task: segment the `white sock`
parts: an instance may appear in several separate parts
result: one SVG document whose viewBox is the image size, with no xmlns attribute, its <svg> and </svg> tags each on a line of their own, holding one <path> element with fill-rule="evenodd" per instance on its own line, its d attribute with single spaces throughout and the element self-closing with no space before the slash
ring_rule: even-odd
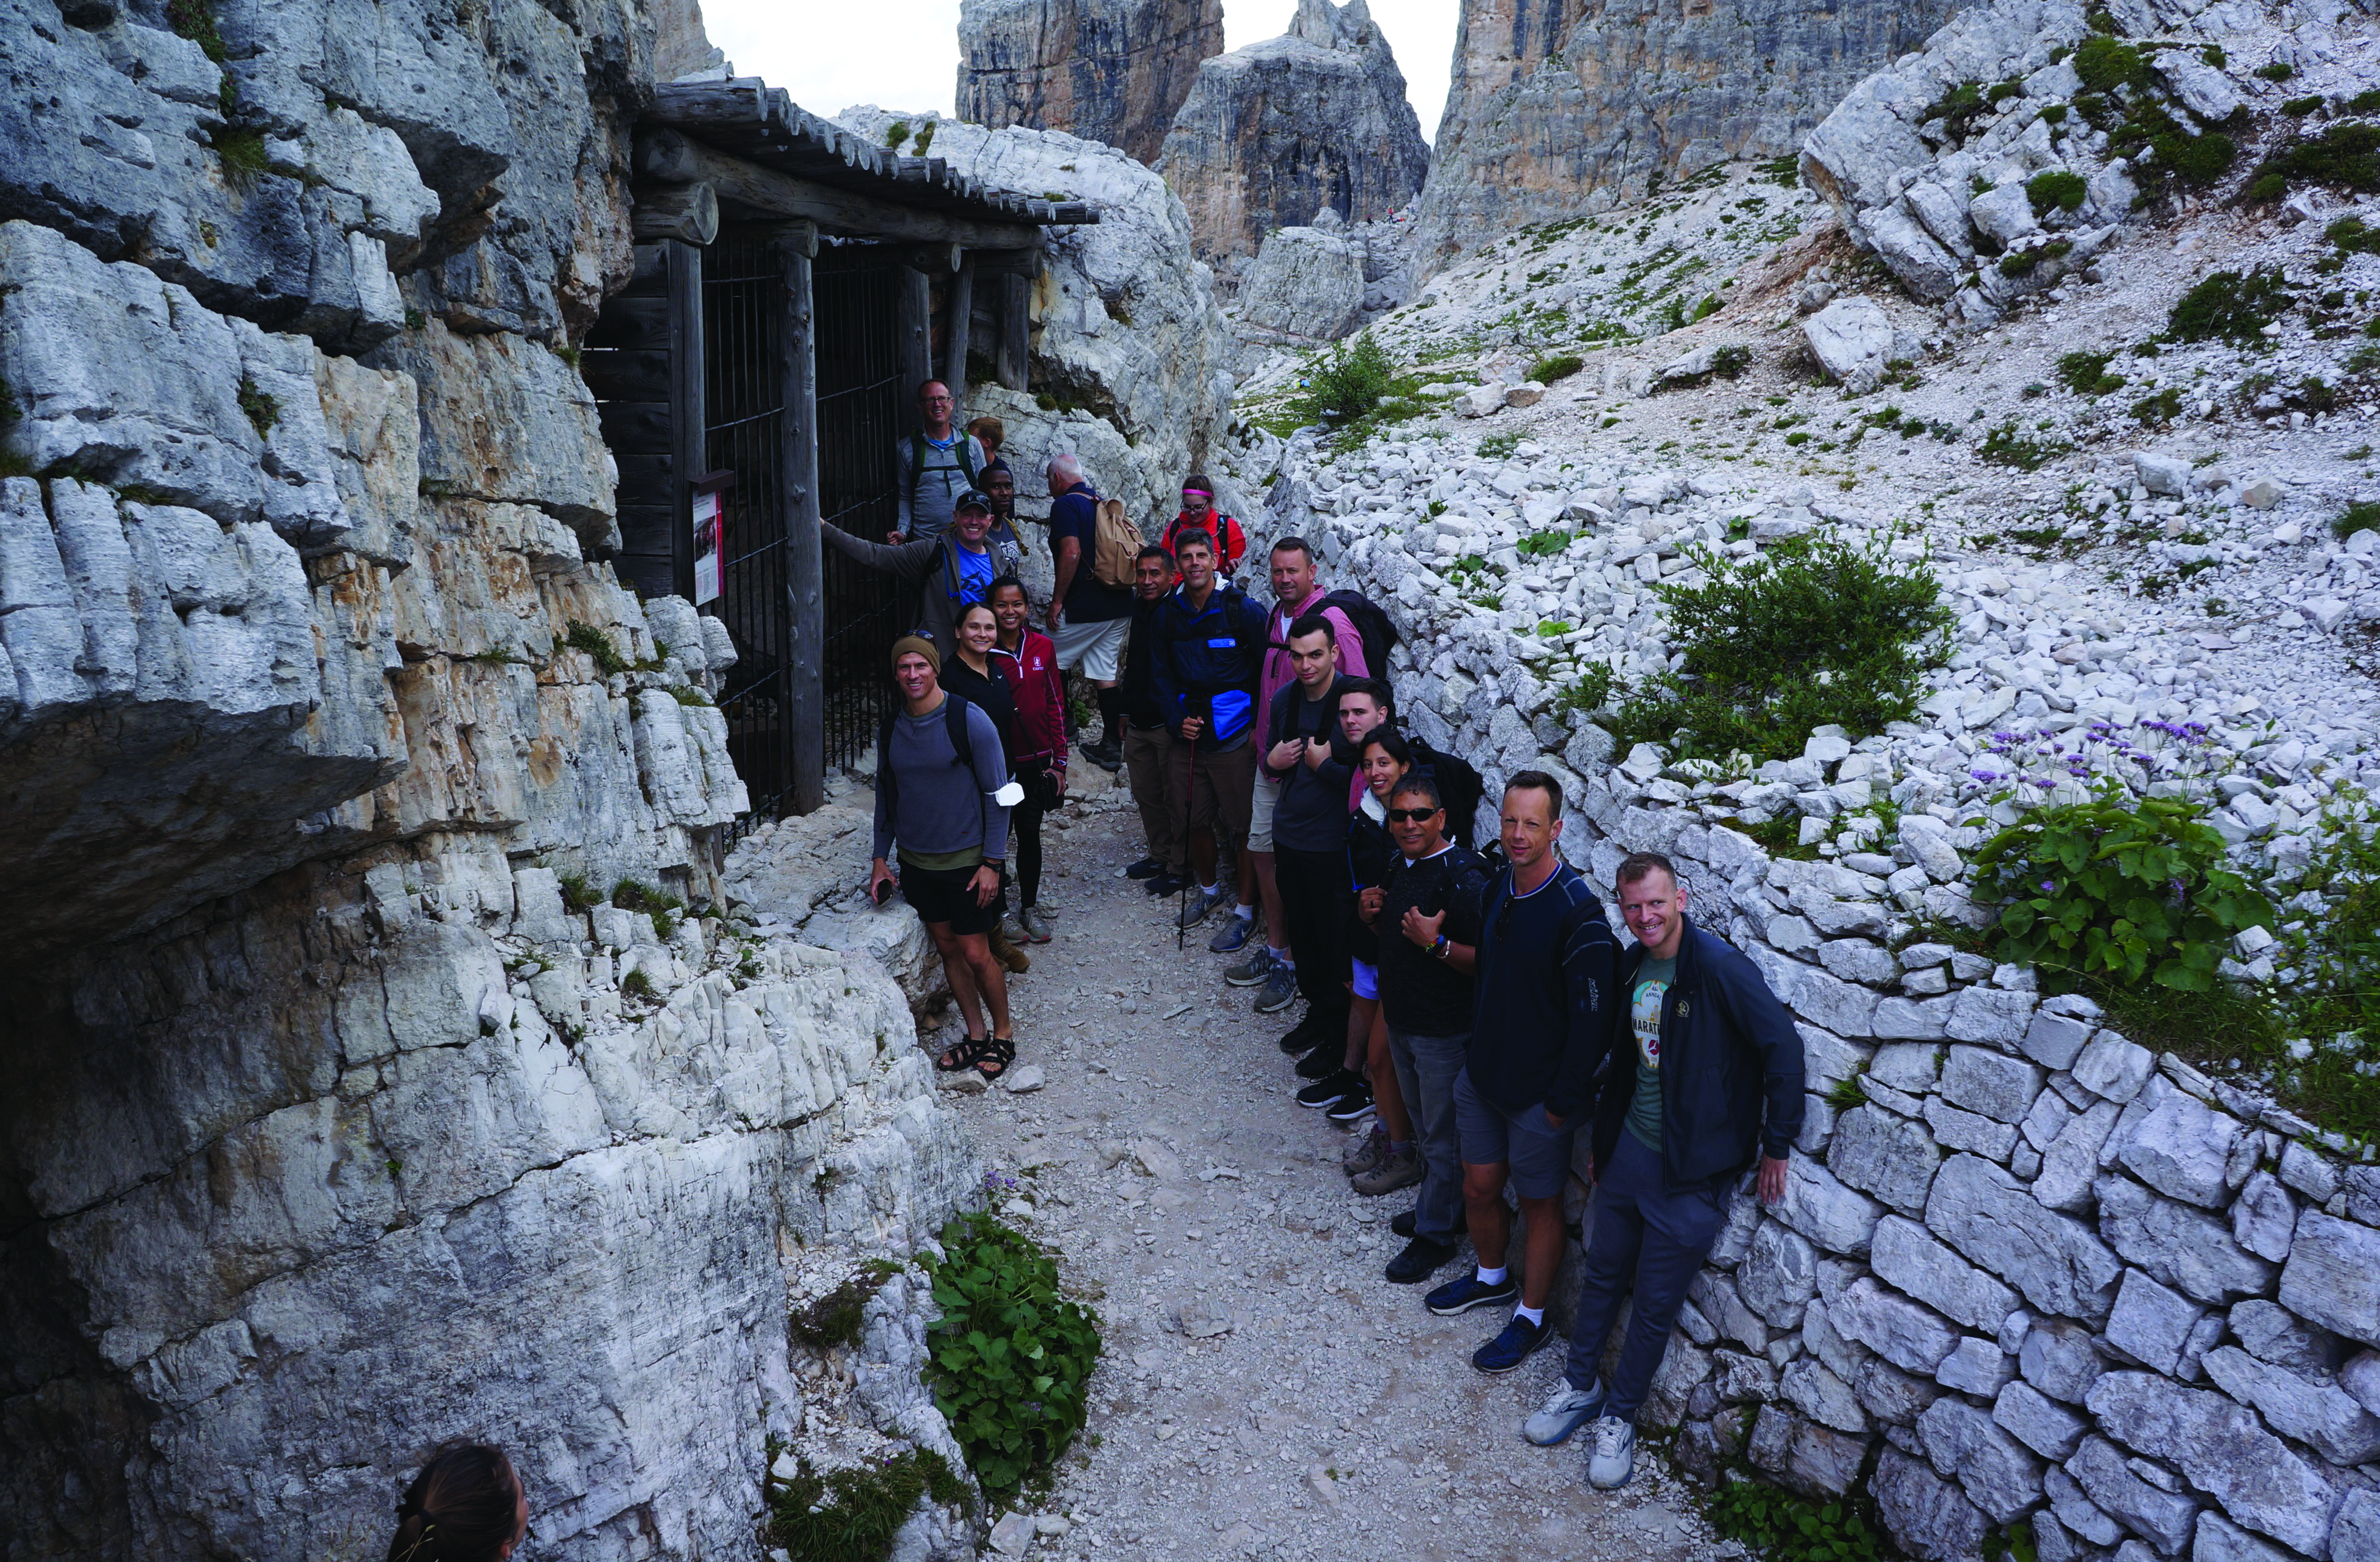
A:
<svg viewBox="0 0 2380 1562">
<path fill-rule="evenodd" d="M 1477 1282 L 1488 1286 L 1500 1285 L 1506 1279 L 1507 1269 L 1501 1265 L 1492 1269 L 1485 1266 L 1478 1266 L 1475 1271 Z"/>
<path fill-rule="evenodd" d="M 1515 1305 L 1514 1317 L 1527 1321 L 1533 1327 L 1542 1326 L 1544 1322 L 1544 1311 L 1543 1307 L 1534 1308 L 1524 1305 Z"/>
<path fill-rule="evenodd" d="M 1276 962 L 1282 969 L 1292 971 L 1295 970 L 1295 963 L 1286 951 L 1275 951 L 1272 955 Z"/>
<path fill-rule="evenodd" d="M 1234 914 L 1241 919 L 1253 921 L 1255 910 L 1253 905 L 1246 903 L 1240 903 L 1234 907 Z"/>
<path fill-rule="evenodd" d="M 1200 887 L 1202 894 L 1211 897 L 1219 896 L 1220 892 L 1219 884 L 1208 884 Z"/>
</svg>

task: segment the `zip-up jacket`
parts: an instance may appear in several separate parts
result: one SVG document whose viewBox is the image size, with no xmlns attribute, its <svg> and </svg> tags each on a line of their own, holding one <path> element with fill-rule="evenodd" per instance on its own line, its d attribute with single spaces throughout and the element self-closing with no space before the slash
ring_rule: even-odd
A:
<svg viewBox="0 0 2380 1562">
<path fill-rule="evenodd" d="M 1467 1064 L 1474 1087 L 1490 1102 L 1515 1112 L 1540 1102 L 1555 1116 L 1570 1122 L 1589 1109 L 1596 1099 L 1597 1079 L 1611 1046 L 1617 944 L 1603 907 L 1583 877 L 1566 864 L 1558 864 L 1548 878 L 1526 895 L 1514 895 L 1514 872 L 1508 862 L 1495 868 L 1482 904 L 1475 1007 Z"/>
<path fill-rule="evenodd" d="M 1026 628 L 1015 651 L 994 646 L 989 660 L 1009 686 L 1015 706 L 1013 758 L 1019 766 L 1038 764 L 1062 772 L 1067 763 L 1062 676 L 1056 668 L 1054 644 L 1047 636 Z"/>
<path fill-rule="evenodd" d="M 1229 750 L 1247 742 L 1257 730 L 1257 684 L 1264 645 L 1264 611 L 1233 586 L 1216 585 L 1203 607 L 1194 607 L 1180 587 L 1163 600 L 1153 628 L 1152 680 L 1158 706 L 1178 736 L 1183 720 L 1196 718 L 1208 722 L 1196 743 L 1203 752 Z"/>
<path fill-rule="evenodd" d="M 1758 1155 L 1784 1159 L 1803 1126 L 1805 1077 L 1802 1040 L 1790 1016 L 1748 957 L 1688 921 L 1680 946 L 1674 976 L 1664 998 L 1660 1029 L 1661 1145 L 1665 1187 L 1680 1192 L 1737 1175 Z M 1604 1072 L 1594 1121 L 1593 1150 L 1597 1166 L 1609 1165 L 1635 1089 L 1636 1049 L 1615 1032 L 1610 1066 Z M 1621 957 L 1618 992 L 1629 994 L 1645 956 L 1640 944 Z M 1624 1031 L 1627 1004 L 1622 998 L 1616 1025 Z"/>
</svg>

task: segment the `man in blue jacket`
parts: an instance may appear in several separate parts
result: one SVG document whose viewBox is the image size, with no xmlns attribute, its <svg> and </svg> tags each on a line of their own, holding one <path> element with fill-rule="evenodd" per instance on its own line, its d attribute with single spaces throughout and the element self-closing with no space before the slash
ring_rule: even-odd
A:
<svg viewBox="0 0 2380 1562">
<path fill-rule="evenodd" d="M 1244 878 L 1252 877 L 1246 843 L 1253 800 L 1257 688 L 1266 645 L 1266 611 L 1230 584 L 1217 584 L 1215 544 L 1205 532 L 1186 531 L 1176 539 L 1182 585 L 1160 607 L 1153 626 L 1152 683 L 1157 705 L 1179 737 L 1173 762 L 1184 767 L 1188 830 L 1188 857 L 1195 881 L 1181 917 L 1183 926 L 1195 926 L 1222 902 L 1218 878 L 1218 826 L 1231 842 Z"/>
<path fill-rule="evenodd" d="M 1772 1205 L 1784 1197 L 1789 1156 L 1804 1118 L 1804 1071 L 1801 1040 L 1790 1017 L 1748 958 L 1687 920 L 1687 893 L 1665 855 L 1640 852 L 1622 860 L 1615 876 L 1623 920 L 1637 943 L 1620 959 L 1618 1026 L 1590 1125 L 1597 1195 L 1567 1369 L 1546 1405 L 1524 1423 L 1524 1436 L 1542 1447 L 1560 1443 L 1590 1417 L 1597 1418 L 1587 1477 L 1595 1488 L 1618 1488 L 1633 1474 L 1633 1421 L 1667 1345 L 1679 1304 L 1725 1222 L 1729 1200 L 1740 1174 L 1757 1158 L 1757 1196 Z M 1609 1388 L 1597 1382 L 1596 1366 L 1619 1308 L 1633 1284 L 1634 1302 L 1624 1342 Z"/>
</svg>

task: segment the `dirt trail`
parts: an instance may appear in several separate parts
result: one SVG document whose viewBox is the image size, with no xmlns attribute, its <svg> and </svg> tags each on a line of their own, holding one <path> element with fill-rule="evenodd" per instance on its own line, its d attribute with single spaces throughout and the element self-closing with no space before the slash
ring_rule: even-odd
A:
<svg viewBox="0 0 2380 1562">
<path fill-rule="evenodd" d="M 1091 1430 L 1039 1514 L 1066 1516 L 1070 1528 L 1034 1544 L 1038 1557 L 1279 1556 L 1350 1562 L 1601 1556 L 1680 1560 L 1741 1554 L 1709 1540 L 1687 1495 L 1647 1454 L 1633 1484 L 1610 1496 L 1585 1488 L 1584 1439 L 1552 1451 L 1528 1447 L 1517 1430 L 1561 1369 L 1558 1341 L 1500 1380 L 1476 1374 L 1468 1353 L 1503 1324 L 1501 1313 L 1439 1320 L 1422 1307 L 1423 1287 L 1390 1287 L 1379 1271 L 1401 1244 L 1387 1226 L 1411 1197 L 1356 1198 L 1338 1167 L 1347 1135 L 1293 1099 L 1297 1082 L 1275 1041 L 1294 1016 L 1256 1016 L 1250 993 L 1226 987 L 1202 927 L 1176 952 L 1171 914 L 1115 871 L 1140 850 L 1131 813 L 1092 808 L 1050 841 L 1055 937 L 1014 987 L 1021 1065 L 1040 1064 L 1048 1084 L 1026 1096 L 997 1089 L 962 1102 L 988 1164 L 1018 1182 L 1011 1214 L 1062 1253 L 1070 1280 L 1101 1291 L 1107 1357 L 1095 1381 Z M 1181 1308 L 1201 1302 L 1230 1312 L 1228 1332 L 1192 1339 L 1177 1326 Z M 1159 1178 L 1117 1146 L 1155 1138 Z"/>
</svg>

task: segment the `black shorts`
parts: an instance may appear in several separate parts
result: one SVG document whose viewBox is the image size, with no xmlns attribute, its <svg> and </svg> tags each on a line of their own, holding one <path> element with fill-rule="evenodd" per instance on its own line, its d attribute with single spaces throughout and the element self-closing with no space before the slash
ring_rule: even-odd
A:
<svg viewBox="0 0 2380 1562">
<path fill-rule="evenodd" d="M 987 905 L 978 906 L 969 885 L 978 870 L 974 866 L 937 870 L 904 865 L 899 869 L 899 881 L 903 897 L 927 924 L 948 924 L 953 933 L 964 935 L 986 934 L 998 924 L 1005 911 L 1005 885 Z"/>
</svg>

